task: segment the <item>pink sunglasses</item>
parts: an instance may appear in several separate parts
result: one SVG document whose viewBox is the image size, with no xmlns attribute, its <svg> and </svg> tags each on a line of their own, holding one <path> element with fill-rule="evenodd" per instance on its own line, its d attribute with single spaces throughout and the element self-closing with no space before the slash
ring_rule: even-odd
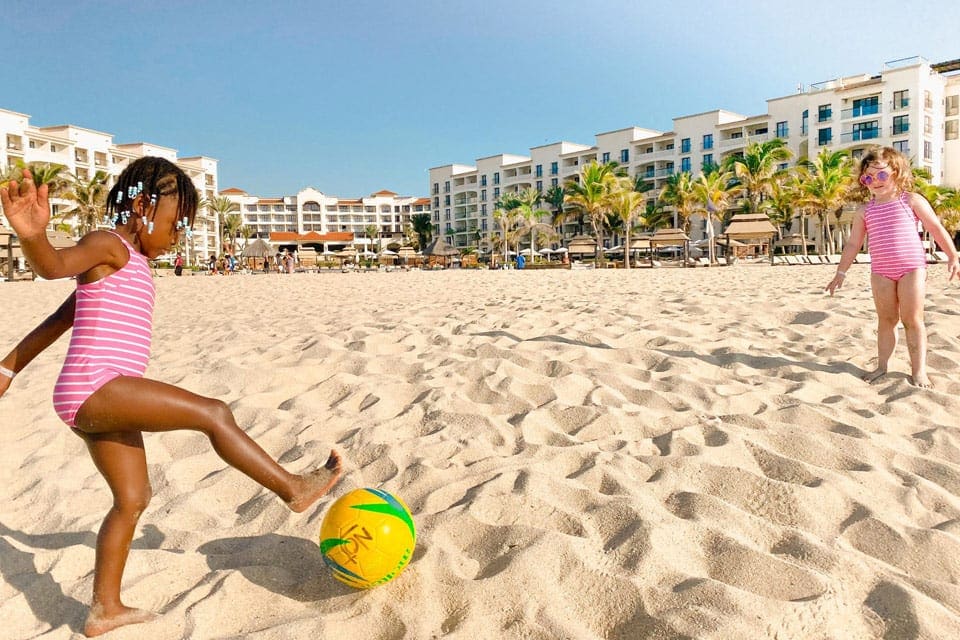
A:
<svg viewBox="0 0 960 640">
<path fill-rule="evenodd" d="M 859 181 L 861 184 L 868 187 L 876 181 L 878 184 L 886 182 L 889 179 L 890 175 L 887 171 L 881 170 L 874 177 L 866 174 L 860 176 Z"/>
</svg>

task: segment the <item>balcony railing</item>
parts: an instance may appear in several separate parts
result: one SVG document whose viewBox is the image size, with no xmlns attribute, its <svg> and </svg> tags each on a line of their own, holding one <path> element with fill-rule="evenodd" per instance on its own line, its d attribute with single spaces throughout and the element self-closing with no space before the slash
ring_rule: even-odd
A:
<svg viewBox="0 0 960 640">
<path fill-rule="evenodd" d="M 875 128 L 869 129 L 842 133 L 841 136 L 841 143 L 847 143 L 875 139 L 879 138 L 880 132 L 880 128 Z"/>
<path fill-rule="evenodd" d="M 879 104 L 873 104 L 869 105 L 864 105 L 841 110 L 841 119 L 843 120 L 870 116 L 879 114 L 881 111 Z"/>
<path fill-rule="evenodd" d="M 899 135 L 903 135 L 909 133 L 910 127 L 908 122 L 904 124 L 895 124 L 891 126 L 891 135 L 895 136 Z"/>
</svg>

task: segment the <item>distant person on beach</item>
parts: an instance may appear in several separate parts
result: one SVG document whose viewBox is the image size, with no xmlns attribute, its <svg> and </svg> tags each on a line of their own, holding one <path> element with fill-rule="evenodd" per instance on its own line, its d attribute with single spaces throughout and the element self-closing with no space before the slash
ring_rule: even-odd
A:
<svg viewBox="0 0 960 640">
<path fill-rule="evenodd" d="M 215 255 L 211 254 L 208 261 L 209 267 L 211 274 L 217 274 L 217 260 Z"/>
<path fill-rule="evenodd" d="M 341 475 L 341 457 L 333 450 L 324 465 L 305 476 L 287 472 L 239 427 L 226 403 L 143 377 L 149 358 L 155 290 L 148 262 L 175 246 L 182 231 L 189 234 L 197 210 L 197 190 L 183 171 L 163 158 L 145 157 L 130 163 L 108 194 L 107 217 L 114 230 L 94 230 L 83 237 L 75 247 L 56 250 L 44 233 L 50 219 L 47 184 L 37 188 L 29 171 L 0 191 L 4 214 L 19 237 L 23 251 L 35 273 L 49 280 L 76 276 L 76 291 L 49 317 L 27 335 L 0 363 L 0 397 L 7 391 L 15 375 L 70 328 L 74 327 L 63 367 L 53 392 L 53 406 L 59 417 L 85 442 L 94 463 L 113 493 L 113 503 L 97 536 L 91 607 L 83 629 L 86 636 L 96 636 L 121 626 L 147 621 L 155 615 L 123 605 L 120 595 L 122 575 L 138 520 L 150 501 L 151 493 L 142 433 L 192 429 L 206 435 L 220 458 L 281 498 L 293 512 L 303 512 L 331 489 Z"/>
<path fill-rule="evenodd" d="M 926 370 L 927 337 L 923 314 L 926 273 L 926 256 L 917 226 L 918 221 L 947 255 L 948 281 L 960 276 L 960 261 L 952 240 L 928 202 L 923 196 L 912 191 L 913 179 L 908 159 L 893 148 L 877 147 L 867 152 L 861 159 L 859 181 L 869 200 L 854 212 L 851 234 L 844 248 L 835 276 L 825 288 L 831 295 L 842 286 L 848 269 L 853 263 L 864 242 L 868 237 L 871 262 L 871 287 L 878 318 L 877 333 L 877 367 L 863 376 L 864 381 L 872 382 L 884 376 L 897 342 L 897 325 L 903 323 L 911 365 L 913 385 L 925 388 L 932 386 Z"/>
<path fill-rule="evenodd" d="M 181 252 L 177 252 L 174 262 L 174 270 L 176 276 L 182 276 L 184 260 Z"/>
<path fill-rule="evenodd" d="M 263 264 L 263 272 L 265 273 L 269 273 L 270 267 L 270 262 L 268 257 L 264 257 Z"/>
</svg>

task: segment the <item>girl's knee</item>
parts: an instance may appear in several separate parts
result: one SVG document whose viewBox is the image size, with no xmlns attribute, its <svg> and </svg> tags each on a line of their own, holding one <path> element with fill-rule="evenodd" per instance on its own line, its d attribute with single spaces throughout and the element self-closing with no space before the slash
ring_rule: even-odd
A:
<svg viewBox="0 0 960 640">
<path fill-rule="evenodd" d="M 224 427 L 228 427 L 234 424 L 234 417 L 232 411 L 226 403 L 217 399 L 207 398 L 203 409 L 203 413 L 206 419 L 205 431 L 210 432 L 218 430 Z"/>
<path fill-rule="evenodd" d="M 139 487 L 130 487 L 116 494 L 114 500 L 114 507 L 120 511 L 138 517 L 148 506 L 152 498 L 152 488 L 149 484 Z"/>
</svg>

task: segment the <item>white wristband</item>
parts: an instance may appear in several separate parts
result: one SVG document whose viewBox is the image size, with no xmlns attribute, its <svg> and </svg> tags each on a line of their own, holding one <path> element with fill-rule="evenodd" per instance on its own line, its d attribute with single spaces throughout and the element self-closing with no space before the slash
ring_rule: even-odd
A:
<svg viewBox="0 0 960 640">
<path fill-rule="evenodd" d="M 844 271 L 839 271 L 839 269 L 836 273 L 837 276 L 844 277 L 845 279 L 846 272 Z"/>
<path fill-rule="evenodd" d="M 0 374 L 4 375 L 12 379 L 15 377 L 16 373 L 13 371 L 1 365 L 0 366 Z"/>
</svg>

